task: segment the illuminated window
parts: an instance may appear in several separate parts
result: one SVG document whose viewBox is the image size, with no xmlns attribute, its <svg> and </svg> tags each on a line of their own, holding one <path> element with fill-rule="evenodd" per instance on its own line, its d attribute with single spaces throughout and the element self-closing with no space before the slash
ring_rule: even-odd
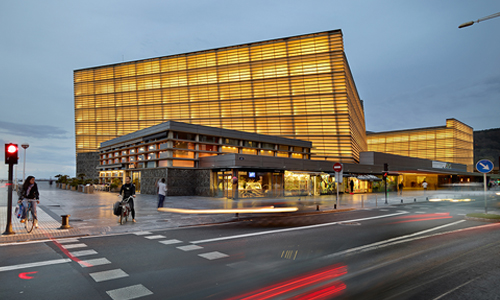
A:
<svg viewBox="0 0 500 300">
<path fill-rule="evenodd" d="M 257 154 L 257 150 L 256 149 L 242 148 L 242 152 L 240 153 L 244 154 L 248 154 L 255 155 Z"/>
<path fill-rule="evenodd" d="M 222 146 L 221 152 L 222 151 L 224 153 L 238 153 L 238 148 L 236 147 L 226 146 Z"/>
<path fill-rule="evenodd" d="M 269 150 L 260 150 L 259 154 L 261 155 L 268 156 L 274 156 L 274 152 Z"/>
<path fill-rule="evenodd" d="M 194 168 L 195 164 L 195 162 L 194 161 L 180 160 L 173 160 L 172 163 L 173 166 L 176 167 L 185 167 Z"/>
</svg>

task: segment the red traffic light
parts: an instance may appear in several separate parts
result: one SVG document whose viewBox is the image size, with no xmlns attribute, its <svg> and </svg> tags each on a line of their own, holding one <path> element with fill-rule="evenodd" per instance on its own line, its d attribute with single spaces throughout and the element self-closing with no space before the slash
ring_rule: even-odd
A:
<svg viewBox="0 0 500 300">
<path fill-rule="evenodd" d="M 15 145 L 11 144 L 9 146 L 8 144 L 7 151 L 7 152 L 12 154 L 17 152 L 18 150 L 18 149 Z"/>
<path fill-rule="evenodd" d="M 384 179 L 387 178 L 388 174 L 389 173 L 385 172 L 384 171 L 383 176 Z"/>
<path fill-rule="evenodd" d="M 5 164 L 17 164 L 18 162 L 18 149 L 19 149 L 17 144 L 9 143 L 10 144 L 5 144 Z"/>
</svg>

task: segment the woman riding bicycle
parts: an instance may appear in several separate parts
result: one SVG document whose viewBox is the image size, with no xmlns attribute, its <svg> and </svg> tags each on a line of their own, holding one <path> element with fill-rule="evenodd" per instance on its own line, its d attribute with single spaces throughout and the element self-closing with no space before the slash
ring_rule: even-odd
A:
<svg viewBox="0 0 500 300">
<path fill-rule="evenodd" d="M 28 176 L 24 182 L 19 199 L 18 203 L 23 203 L 23 209 L 21 223 L 26 223 L 27 211 L 29 202 L 31 202 L 31 207 L 32 213 L 35 221 L 35 227 L 38 228 L 37 211 L 36 207 L 39 202 L 39 194 L 37 186 L 35 182 L 35 176 Z"/>
<path fill-rule="evenodd" d="M 124 200 L 132 196 L 133 197 L 135 198 L 135 186 L 132 182 L 131 184 L 131 180 L 130 176 L 127 176 L 125 180 L 126 183 L 121 187 L 119 196 L 120 194 L 121 196 L 123 191 L 123 200 Z M 133 222 L 136 222 L 135 217 L 134 201 L 131 197 L 128 202 L 130 207 Z"/>
</svg>

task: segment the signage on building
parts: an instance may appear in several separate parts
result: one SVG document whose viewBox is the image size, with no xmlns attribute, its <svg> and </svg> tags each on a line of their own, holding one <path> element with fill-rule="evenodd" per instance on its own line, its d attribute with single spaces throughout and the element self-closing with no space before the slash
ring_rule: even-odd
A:
<svg viewBox="0 0 500 300">
<path fill-rule="evenodd" d="M 445 169 L 450 169 L 452 168 L 451 163 L 436 161 L 432 161 L 432 168 Z"/>
</svg>

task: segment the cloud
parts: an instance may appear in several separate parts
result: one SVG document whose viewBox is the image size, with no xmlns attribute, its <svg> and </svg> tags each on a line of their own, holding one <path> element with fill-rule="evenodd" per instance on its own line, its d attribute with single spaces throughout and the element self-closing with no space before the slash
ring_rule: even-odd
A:
<svg viewBox="0 0 500 300">
<path fill-rule="evenodd" d="M 44 125 L 26 124 L 10 122 L 0 121 L 0 132 L 16 136 L 31 137 L 42 139 L 69 139 L 73 136 L 67 131 L 56 126 Z"/>
</svg>

